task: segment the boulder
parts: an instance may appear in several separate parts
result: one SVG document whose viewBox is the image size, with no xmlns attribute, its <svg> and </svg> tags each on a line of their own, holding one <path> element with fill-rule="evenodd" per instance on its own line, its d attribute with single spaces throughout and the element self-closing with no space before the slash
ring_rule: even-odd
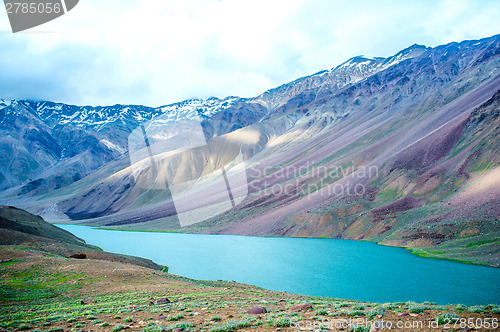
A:
<svg viewBox="0 0 500 332">
<path fill-rule="evenodd" d="M 267 313 L 267 310 L 263 307 L 259 306 L 255 306 L 249 309 L 248 309 L 247 313 L 250 314 L 262 314 Z"/>
<path fill-rule="evenodd" d="M 291 312 L 296 312 L 309 310 L 313 308 L 314 307 L 310 304 L 308 303 L 303 303 L 301 304 L 297 304 L 292 306 L 289 310 Z"/>
<path fill-rule="evenodd" d="M 87 257 L 85 253 L 78 253 L 80 254 L 75 254 L 70 256 L 70 258 L 81 259 L 86 259 Z"/>
<path fill-rule="evenodd" d="M 81 303 L 82 305 L 87 304 L 98 302 L 96 300 L 91 297 L 88 297 L 83 300 L 81 300 Z"/>
<path fill-rule="evenodd" d="M 172 302 L 167 298 L 161 298 L 156 300 L 155 300 L 150 303 L 151 305 L 156 304 L 167 304 Z"/>
</svg>

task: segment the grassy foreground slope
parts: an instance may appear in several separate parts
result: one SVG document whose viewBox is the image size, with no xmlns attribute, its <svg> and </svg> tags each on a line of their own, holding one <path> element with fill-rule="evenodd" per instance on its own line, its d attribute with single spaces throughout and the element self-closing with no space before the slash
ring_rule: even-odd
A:
<svg viewBox="0 0 500 332">
<path fill-rule="evenodd" d="M 458 329 L 467 325 L 481 331 L 497 330 L 500 317 L 500 307 L 493 305 L 470 307 L 459 305 L 440 306 L 433 303 L 390 303 L 380 304 L 330 298 L 321 298 L 270 291 L 253 286 L 224 281 L 209 281 L 195 280 L 173 275 L 144 266 L 142 261 L 131 259 L 127 261 L 101 258 L 73 259 L 54 252 L 58 245 L 81 248 L 92 254 L 93 248 L 83 243 L 69 233 L 47 226 L 42 219 L 12 208 L 2 208 L 2 240 L 6 240 L 5 216 L 10 213 L 10 220 L 17 218 L 17 236 L 33 239 L 34 235 L 26 233 L 19 229 L 20 225 L 32 233 L 34 224 L 38 225 L 40 230 L 51 230 L 50 237 L 59 236 L 59 240 L 42 240 L 38 246 L 33 242 L 26 241 L 21 244 L 4 244 L 0 246 L 0 331 L 119 331 L 125 329 L 132 331 L 270 331 L 324 330 L 367 331 L 390 326 L 397 330 L 437 331 L 447 327 Z M 248 313 L 251 308 L 266 311 L 259 314 Z M 62 241 L 76 241 L 75 245 Z M 47 238 L 41 231 L 40 238 Z"/>
<path fill-rule="evenodd" d="M 53 254 L 58 256 L 67 257 L 80 254 L 85 254 L 87 258 L 99 260 L 115 261 L 137 265 L 159 270 L 166 268 L 147 259 L 125 255 L 108 253 L 97 247 L 88 244 L 83 240 L 68 232 L 45 221 L 39 216 L 33 215 L 23 210 L 8 206 L 0 206 L 0 245 L 2 249 L 23 250 L 38 251 Z"/>
</svg>

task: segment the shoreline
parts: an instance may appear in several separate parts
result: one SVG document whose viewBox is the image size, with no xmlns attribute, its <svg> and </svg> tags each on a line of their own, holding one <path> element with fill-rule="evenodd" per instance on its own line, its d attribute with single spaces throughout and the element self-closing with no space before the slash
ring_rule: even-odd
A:
<svg viewBox="0 0 500 332">
<path fill-rule="evenodd" d="M 381 242 L 363 239 L 359 240 L 351 239 L 320 237 L 300 237 L 266 236 L 251 235 L 229 234 L 196 233 L 183 232 L 179 231 L 166 231 L 144 230 L 124 229 L 114 228 L 103 226 L 88 225 L 76 223 L 52 223 L 55 225 L 68 225 L 90 227 L 96 229 L 114 231 L 130 232 L 151 233 L 181 234 L 192 235 L 207 235 L 216 236 L 220 235 L 265 238 L 277 238 L 300 239 L 313 239 L 334 240 L 338 240 L 362 242 L 370 242 L 378 245 L 387 247 L 400 248 L 410 252 L 413 255 L 423 258 L 442 260 L 455 262 L 470 265 L 496 268 L 500 268 L 500 266 L 495 266 L 487 263 L 475 262 L 451 258 L 436 256 L 429 252 L 418 252 L 419 249 L 424 248 L 430 248 L 428 247 L 408 247 L 393 245 L 382 244 Z"/>
<path fill-rule="evenodd" d="M 432 332 L 463 320 L 474 322 L 475 330 L 486 331 L 491 327 L 499 327 L 500 305 L 487 303 L 497 302 L 495 296 L 466 297 L 475 294 L 466 291 L 457 297 L 441 297 L 418 291 L 398 295 L 399 300 L 394 296 L 384 297 L 383 290 L 376 287 L 374 294 L 365 289 L 360 293 L 351 288 L 333 291 L 327 296 L 301 295 L 303 288 L 296 288 L 295 292 L 273 291 L 271 284 L 253 287 L 254 282 L 241 283 L 200 277 L 196 279 L 166 272 L 162 265 L 145 258 L 111 253 L 85 243 L 71 231 L 49 224 L 39 217 L 17 209 L 0 208 L 2 218 L 11 222 L 11 227 L 2 229 L 4 242 L 0 249 L 0 317 L 0 330 L 14 332 L 28 331 L 37 332 L 89 331 L 100 332 L 116 332 L 127 329 L 131 332 L 249 332 L 290 332 L 299 330 L 335 330 L 372 331 L 381 325 L 396 330 L 408 330 L 408 325 L 419 331 Z M 400 264 L 409 253 L 397 250 Z M 278 268 L 286 277 L 297 271 Z M 218 269 L 212 263 L 196 269 Z M 321 240 L 320 247 L 325 249 L 333 247 Z M 402 281 L 405 288 L 412 287 L 405 277 Z M 108 234 L 103 239 L 108 241 L 117 236 Z M 365 243 L 364 247 L 376 248 L 373 244 Z M 355 248 L 355 244 L 349 244 L 344 249 Z M 231 274 L 219 279 L 231 279 Z M 390 290 L 396 285 L 388 283 Z M 348 300 L 354 297 L 364 300 Z M 136 237 L 128 235 L 129 241 Z M 289 250 L 297 247 L 290 244 Z M 250 239 L 247 244 L 254 245 Z"/>
<path fill-rule="evenodd" d="M 407 330 L 410 325 L 415 330 L 429 332 L 447 327 L 446 319 L 457 320 L 448 322 L 449 327 L 459 320 L 474 321 L 474 330 L 489 331 L 488 327 L 499 326 L 500 306 L 491 304 L 477 305 L 450 304 L 442 305 L 426 301 L 382 302 L 362 301 L 331 297 L 303 295 L 292 293 L 274 291 L 252 285 L 221 280 L 216 281 L 193 279 L 129 264 L 91 259 L 71 259 L 38 251 L 21 251 L 15 251 L 16 257 L 9 262 L 0 263 L 5 277 L 1 281 L 6 296 L 1 298 L 0 314 L 3 318 L 0 324 L 0 329 L 16 332 L 25 330 L 57 332 L 83 330 L 117 332 L 126 329 L 132 332 L 196 331 L 215 332 L 287 331 L 308 330 L 333 330 L 370 331 L 379 324 L 392 324 L 391 330 Z M 0 258 L 12 257 L 13 249 L 0 248 Z M 15 286 L 20 280 L 31 286 L 21 293 Z"/>
<path fill-rule="evenodd" d="M 434 301 L 441 304 L 465 302 L 469 305 L 481 304 L 489 302 L 495 302 L 495 298 L 480 291 L 471 293 L 464 289 L 465 293 L 469 292 L 471 301 L 467 301 L 468 297 L 448 296 L 440 290 L 447 285 L 432 286 L 432 293 L 425 291 L 430 287 L 424 287 L 421 292 L 414 292 L 398 287 L 395 296 L 377 296 L 376 292 L 368 290 L 356 289 L 350 286 L 342 287 L 320 283 L 310 289 L 300 284 L 267 280 L 266 278 L 258 277 L 251 273 L 231 273 L 221 267 L 226 266 L 233 266 L 239 271 L 241 264 L 227 260 L 218 268 L 217 258 L 213 263 L 209 255 L 205 258 L 202 252 L 188 250 L 187 256 L 183 250 L 180 256 L 175 253 L 176 247 L 185 243 L 188 247 L 196 243 L 204 243 L 203 247 L 210 248 L 225 243 L 224 237 L 215 238 L 216 234 L 204 234 L 140 231 L 144 236 L 130 234 L 133 230 L 113 229 L 82 225 L 70 225 L 66 229 L 93 243 L 103 245 L 106 250 L 131 255 L 145 257 L 169 266 L 172 273 L 185 276 L 189 278 L 212 280 L 235 280 L 276 291 L 287 291 L 302 295 L 315 296 L 330 296 L 355 299 L 361 301 L 403 301 L 407 300 L 418 301 Z M 369 262 L 374 254 L 384 258 L 376 264 L 389 264 L 388 260 L 393 256 L 404 270 L 398 267 L 391 269 L 396 275 L 400 275 L 400 271 L 410 271 L 416 268 L 424 270 L 431 267 L 444 272 L 450 269 L 457 275 L 474 275 L 478 273 L 485 276 L 480 279 L 494 287 L 491 278 L 496 275 L 498 270 L 483 270 L 484 266 L 474 264 L 480 269 L 472 268 L 473 264 L 467 264 L 462 267 L 454 264 L 458 263 L 450 264 L 438 264 L 427 261 L 421 260 L 419 255 L 407 255 L 412 251 L 405 248 L 380 244 L 373 241 L 360 241 L 345 239 L 338 242 L 323 241 L 331 239 L 319 238 L 296 238 L 270 237 L 269 241 L 265 241 L 266 237 L 246 236 L 240 240 L 234 237 L 243 237 L 242 235 L 229 235 L 228 243 L 240 244 L 243 251 L 258 243 L 265 247 L 284 246 L 293 252 L 299 247 L 317 248 L 324 253 L 314 257 L 314 261 L 320 262 L 321 257 L 330 256 L 329 252 L 339 256 L 329 263 L 330 267 L 320 269 L 325 276 L 336 269 L 336 261 L 342 257 L 349 259 L 349 255 L 364 257 L 363 252 L 367 253 L 367 258 L 356 259 L 353 263 L 366 264 L 378 270 Z M 159 243 L 163 241 L 175 244 L 164 247 L 166 251 L 173 250 L 171 259 L 164 255 L 155 255 L 149 250 L 138 250 L 149 243 Z M 275 262 L 278 268 L 261 270 L 270 272 L 277 271 L 294 271 L 289 269 L 289 265 L 279 263 L 279 260 L 287 260 L 286 256 L 279 254 L 281 251 L 269 258 L 269 262 Z M 215 264 L 214 269 L 222 268 L 221 272 L 209 271 L 198 271 L 195 264 L 183 263 L 189 255 L 195 255 L 202 258 L 194 259 L 206 268 Z M 414 280 L 408 282 L 412 289 L 419 289 L 428 277 L 425 273 L 416 273 Z M 134 238 L 138 241 L 134 248 L 127 251 L 128 246 L 106 246 L 105 243 L 133 241 Z M 116 233 L 94 232 L 99 230 L 108 231 L 124 231 L 129 232 L 130 235 Z M 390 287 L 386 287 L 378 282 L 374 282 L 376 289 L 380 288 L 390 292 Z M 377 278 L 377 272 L 370 272 L 365 279 Z M 407 283 L 402 275 L 393 280 L 397 282 Z M 302 278 L 307 272 L 297 272 L 297 278 Z M 454 277 L 449 280 L 460 285 L 459 281 Z M 304 262 L 305 269 L 309 270 L 312 266 Z M 209 264 L 201 263 L 208 258 Z M 70 226 L 82 226 L 80 231 L 75 227 Z M 392 247 L 393 249 L 382 249 L 382 247 Z M 374 245 L 380 245 L 381 249 L 377 249 Z M 440 280 L 436 280 L 436 285 L 440 284 Z M 177 237 L 169 234 L 180 234 Z M 359 282 L 363 282 L 359 278 L 355 278 Z M 252 262 L 250 257 L 244 256 Z M 166 233 L 164 236 L 157 233 Z M 259 255 L 259 260 L 264 258 Z M 351 275 L 346 272 L 345 276 Z M 151 236 L 146 234 L 151 232 Z M 201 235 L 198 239 L 197 235 Z"/>
</svg>

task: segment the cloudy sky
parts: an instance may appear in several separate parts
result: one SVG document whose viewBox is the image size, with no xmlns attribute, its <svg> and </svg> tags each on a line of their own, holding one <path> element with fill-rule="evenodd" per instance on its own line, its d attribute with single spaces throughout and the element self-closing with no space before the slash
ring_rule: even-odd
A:
<svg viewBox="0 0 500 332">
<path fill-rule="evenodd" d="M 8 99 L 17 98 L 48 100 L 83 105 L 136 104 L 158 106 L 194 97 L 206 98 L 212 96 L 224 97 L 230 95 L 249 97 L 302 76 L 333 67 L 353 56 L 389 56 L 415 43 L 435 46 L 454 41 L 487 37 L 500 33 L 500 0 L 383 0 L 379 1 L 363 0 L 338 1 L 334 0 L 161 0 L 80 0 L 79 4 L 67 14 L 51 22 L 28 31 L 12 34 L 6 12 L 0 12 L 0 98 Z"/>
</svg>

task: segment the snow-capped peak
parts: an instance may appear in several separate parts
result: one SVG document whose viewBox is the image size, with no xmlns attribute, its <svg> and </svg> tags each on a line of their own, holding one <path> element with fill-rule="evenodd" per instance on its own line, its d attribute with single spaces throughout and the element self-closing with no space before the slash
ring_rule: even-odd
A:
<svg viewBox="0 0 500 332">
<path fill-rule="evenodd" d="M 92 107 L 90 106 L 78 106 L 42 101 L 12 101 L 13 104 L 18 102 L 31 109 L 50 127 L 69 124 L 74 125 L 78 127 L 91 128 L 98 131 L 109 124 L 114 123 L 120 123 L 127 124 L 132 122 L 136 124 L 148 121 L 157 116 L 164 114 L 169 121 L 174 121 L 185 118 L 192 119 L 195 117 L 208 118 L 234 104 L 240 98 L 236 97 L 229 97 L 222 99 L 212 97 L 207 99 L 191 99 L 176 103 L 155 108 L 137 105 L 125 105 L 103 106 Z M 11 104 L 11 103 L 4 100 L 0 100 L 0 109 Z"/>
<path fill-rule="evenodd" d="M 211 97 L 207 99 L 190 99 L 182 102 L 160 107 L 161 112 L 165 113 L 164 120 L 169 121 L 176 121 L 182 118 L 191 119 L 200 117 L 203 118 L 208 118 L 221 111 L 230 107 L 241 98 L 235 97 L 228 97 L 222 100 L 216 97 Z"/>
</svg>

